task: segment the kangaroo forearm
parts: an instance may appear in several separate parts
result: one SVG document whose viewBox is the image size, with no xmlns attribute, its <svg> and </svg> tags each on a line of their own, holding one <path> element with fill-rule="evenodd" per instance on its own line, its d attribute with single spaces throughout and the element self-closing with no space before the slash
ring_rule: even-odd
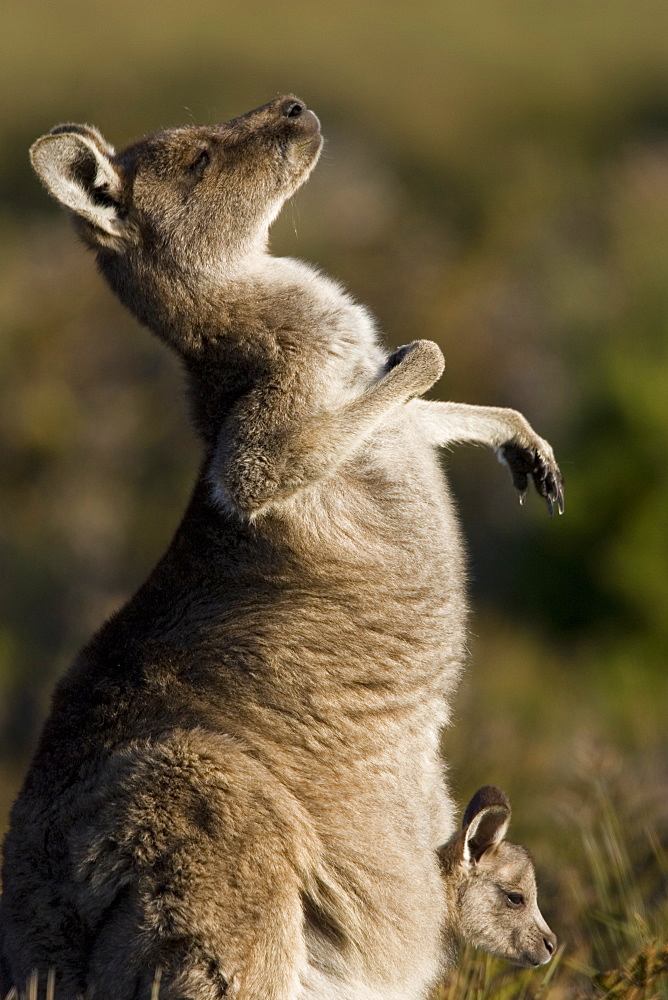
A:
<svg viewBox="0 0 668 1000">
<path fill-rule="evenodd" d="M 545 499 L 550 516 L 556 506 L 561 514 L 564 508 L 563 480 L 550 444 L 536 433 L 523 415 L 512 409 L 454 403 L 416 400 L 412 403 L 426 437 L 433 445 L 444 446 L 457 443 L 483 444 L 494 449 L 500 461 L 509 468 L 515 487 L 519 490 L 522 503 L 530 478 L 541 497 Z"/>
<path fill-rule="evenodd" d="M 528 421 L 518 411 L 508 408 L 479 406 L 459 403 L 416 400 L 412 405 L 418 408 L 421 423 L 425 428 L 431 443 L 440 446 L 458 443 L 482 444 L 496 449 L 512 440 L 525 447 L 529 446 L 538 438 Z"/>
<path fill-rule="evenodd" d="M 248 516 L 256 515 L 265 507 L 286 500 L 300 490 L 330 475 L 370 436 L 387 413 L 388 407 L 378 399 L 361 399 L 336 414 L 315 420 L 292 435 L 281 435 L 273 441 L 262 439 L 251 441 L 244 437 L 238 438 L 226 461 L 218 468 L 217 485 L 220 499 L 224 499 L 242 514 Z M 399 400 L 389 406 L 401 405 Z"/>
<path fill-rule="evenodd" d="M 333 473 L 360 445 L 376 426 L 366 422 L 363 427 L 350 428 L 342 427 L 340 419 L 322 420 L 304 430 L 273 453 L 269 453 L 260 446 L 247 442 L 239 447 L 235 456 L 230 455 L 217 477 L 219 496 L 245 516 L 254 516 L 264 508 L 288 499 L 296 493 Z M 377 418 L 378 422 L 383 418 L 381 413 Z"/>
<path fill-rule="evenodd" d="M 249 422 L 245 412 L 223 428 L 210 475 L 219 500 L 246 516 L 254 516 L 267 506 L 286 500 L 300 490 L 330 475 L 353 454 L 382 423 L 393 409 L 404 404 L 412 395 L 427 388 L 424 373 L 414 371 L 416 363 L 404 363 L 391 370 L 359 396 L 332 413 L 320 414 L 289 425 L 286 418 L 281 426 L 273 428 L 264 421 Z M 252 405 L 262 413 L 255 400 Z"/>
</svg>

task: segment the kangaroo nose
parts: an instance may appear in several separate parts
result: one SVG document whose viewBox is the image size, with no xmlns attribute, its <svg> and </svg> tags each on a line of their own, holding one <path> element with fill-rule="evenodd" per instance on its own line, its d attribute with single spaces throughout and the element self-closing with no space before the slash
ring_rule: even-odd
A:
<svg viewBox="0 0 668 1000">
<path fill-rule="evenodd" d="M 281 109 L 282 113 L 285 117 L 292 118 L 300 117 L 305 110 L 305 106 L 301 101 L 290 99 L 283 104 Z"/>
</svg>

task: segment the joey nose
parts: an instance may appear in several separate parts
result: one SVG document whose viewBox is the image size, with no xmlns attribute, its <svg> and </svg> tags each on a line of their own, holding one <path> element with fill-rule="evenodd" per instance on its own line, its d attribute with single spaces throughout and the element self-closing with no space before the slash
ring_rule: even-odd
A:
<svg viewBox="0 0 668 1000">
<path fill-rule="evenodd" d="M 556 946 L 557 940 L 555 935 L 551 931 L 550 934 L 544 936 L 543 941 L 546 949 L 550 956 L 554 953 Z"/>
</svg>

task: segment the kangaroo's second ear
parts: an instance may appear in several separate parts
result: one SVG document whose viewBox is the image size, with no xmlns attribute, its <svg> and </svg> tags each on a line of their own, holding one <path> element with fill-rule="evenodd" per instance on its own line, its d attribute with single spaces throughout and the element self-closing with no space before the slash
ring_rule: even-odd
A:
<svg viewBox="0 0 668 1000">
<path fill-rule="evenodd" d="M 125 226 L 121 206 L 122 176 L 112 159 L 113 151 L 96 131 L 85 126 L 61 126 L 36 141 L 30 149 L 31 162 L 38 175 L 51 194 L 62 204 L 91 226 L 89 234 L 93 242 L 112 247 L 122 241 Z"/>
<path fill-rule="evenodd" d="M 463 820 L 464 844 L 464 860 L 477 863 L 486 851 L 502 841 L 507 831 L 511 816 L 510 803 L 504 792 L 494 786 L 483 786 L 472 798 L 465 812 Z"/>
</svg>

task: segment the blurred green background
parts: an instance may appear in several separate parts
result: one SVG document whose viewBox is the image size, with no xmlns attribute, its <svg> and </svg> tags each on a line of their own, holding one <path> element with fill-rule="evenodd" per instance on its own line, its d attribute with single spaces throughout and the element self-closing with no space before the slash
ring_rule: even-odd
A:
<svg viewBox="0 0 668 1000">
<path fill-rule="evenodd" d="M 88 121 L 118 146 L 162 125 L 223 120 L 291 91 L 318 111 L 328 141 L 320 166 L 274 228 L 274 250 L 318 262 L 374 310 L 391 346 L 424 336 L 441 344 L 448 366 L 437 392 L 447 399 L 517 407 L 553 443 L 566 480 L 566 516 L 550 521 L 535 495 L 522 510 L 505 472 L 487 452 L 461 449 L 446 458 L 469 546 L 472 604 L 471 661 L 444 744 L 454 790 L 462 804 L 479 783 L 495 782 L 507 789 L 515 805 L 514 834 L 532 847 L 543 878 L 546 913 L 567 945 L 572 968 L 604 969 L 666 924 L 661 845 L 667 835 L 668 465 L 668 5 L 650 0 L 471 0 L 467 3 L 239 2 L 89 3 L 4 0 L 0 48 L 0 254 L 1 586 L 0 663 L 0 829 L 18 787 L 48 703 L 50 689 L 80 643 L 138 585 L 161 552 L 180 517 L 198 461 L 198 448 L 187 426 L 181 381 L 172 358 L 113 300 L 60 210 L 49 199 L 30 170 L 26 151 L 33 139 L 61 121 Z M 601 890 L 590 860 L 610 834 L 612 815 L 627 854 L 626 878 L 643 884 L 637 934 L 616 939 L 624 907 L 612 874 L 610 912 L 596 931 Z"/>
</svg>

